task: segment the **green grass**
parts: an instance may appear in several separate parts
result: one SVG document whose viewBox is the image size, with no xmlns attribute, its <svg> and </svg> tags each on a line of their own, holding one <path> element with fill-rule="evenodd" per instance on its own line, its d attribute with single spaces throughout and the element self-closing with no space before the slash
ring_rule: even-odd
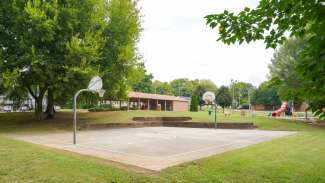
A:
<svg viewBox="0 0 325 183">
<path fill-rule="evenodd" d="M 117 123 L 132 122 L 132 117 L 160 117 L 173 116 L 171 117 L 180 116 L 190 116 L 194 122 L 214 122 L 214 114 L 210 115 L 206 112 L 179 112 L 147 111 L 123 111 L 101 112 L 86 112 L 82 110 L 78 112 L 78 125 L 82 125 L 84 123 L 106 123 L 119 122 Z M 56 118 L 54 119 L 42 121 L 37 121 L 33 120 L 33 113 L 4 113 L 0 114 L 0 132 L 13 132 L 22 131 L 53 130 L 70 130 L 72 125 L 72 115 L 71 111 L 56 113 Z M 280 130 L 299 131 L 310 127 L 300 122 L 281 120 L 271 118 L 267 118 L 265 113 L 259 113 L 255 118 L 248 114 L 242 118 L 238 112 L 233 114 L 229 117 L 225 117 L 220 111 L 217 116 L 217 122 L 253 122 L 259 129 L 270 130 Z"/>
<path fill-rule="evenodd" d="M 5 136 L 5 133 L 20 132 L 27 132 L 37 130 L 47 131 L 50 133 L 54 130 L 63 130 L 71 128 L 71 113 L 60 113 L 55 120 L 36 122 L 32 119 L 32 113 L 10 113 L 0 115 L 0 182 L 88 182 L 164 182 L 220 182 L 231 183 L 235 182 L 246 183 L 258 182 L 289 183 L 293 182 L 320 183 L 325 182 L 325 129 L 318 128 L 301 123 L 272 119 L 261 116 L 254 118 L 254 122 L 261 129 L 299 131 L 297 134 L 286 137 L 213 156 L 166 169 L 159 173 L 137 173 L 129 168 L 95 158 L 53 149 L 11 139 Z M 193 117 L 193 121 L 213 121 L 213 117 L 208 116 L 206 112 L 195 113 L 163 112 L 151 111 L 147 113 L 138 111 L 131 112 L 79 113 L 80 123 L 91 122 L 127 122 L 134 116 L 177 116 L 184 115 Z M 249 121 L 250 117 L 242 118 L 237 114 L 228 119 L 218 115 L 219 121 Z"/>
</svg>

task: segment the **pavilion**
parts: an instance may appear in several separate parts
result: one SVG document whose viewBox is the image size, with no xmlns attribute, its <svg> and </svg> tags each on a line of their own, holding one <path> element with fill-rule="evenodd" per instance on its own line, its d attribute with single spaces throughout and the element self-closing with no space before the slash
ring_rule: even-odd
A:
<svg viewBox="0 0 325 183">
<path fill-rule="evenodd" d="M 128 109 L 149 110 L 153 110 L 174 111 L 187 111 L 189 110 L 190 100 L 185 98 L 168 95 L 153 94 L 149 93 L 133 92 L 129 92 L 128 95 Z"/>
</svg>

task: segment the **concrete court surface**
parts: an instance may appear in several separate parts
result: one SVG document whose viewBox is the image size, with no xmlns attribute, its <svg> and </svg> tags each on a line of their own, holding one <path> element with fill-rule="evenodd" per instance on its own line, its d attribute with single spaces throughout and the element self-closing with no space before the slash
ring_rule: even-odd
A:
<svg viewBox="0 0 325 183">
<path fill-rule="evenodd" d="M 167 167 L 220 153 L 258 143 L 289 135 L 296 132 L 276 131 L 248 130 L 214 129 L 192 128 L 163 127 L 147 127 L 143 128 L 134 128 L 112 129 L 85 131 L 77 131 L 77 145 L 72 145 L 72 132 L 20 134 L 15 134 L 10 136 L 16 139 L 74 152 L 82 154 L 94 156 L 113 161 L 131 165 L 151 170 L 159 171 Z"/>
</svg>

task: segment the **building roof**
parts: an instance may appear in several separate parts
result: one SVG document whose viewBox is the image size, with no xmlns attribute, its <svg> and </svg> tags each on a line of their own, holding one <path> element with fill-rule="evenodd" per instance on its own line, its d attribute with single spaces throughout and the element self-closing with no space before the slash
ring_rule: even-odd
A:
<svg viewBox="0 0 325 183">
<path fill-rule="evenodd" d="M 135 92 L 129 92 L 128 95 L 129 98 L 133 98 L 148 99 L 164 100 L 175 101 L 181 101 L 188 102 L 190 101 L 184 98 L 168 95 L 153 94 L 149 93 Z"/>
</svg>

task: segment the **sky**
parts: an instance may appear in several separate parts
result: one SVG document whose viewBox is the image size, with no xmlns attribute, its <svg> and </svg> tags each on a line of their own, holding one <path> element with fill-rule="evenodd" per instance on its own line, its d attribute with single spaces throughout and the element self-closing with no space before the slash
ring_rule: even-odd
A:
<svg viewBox="0 0 325 183">
<path fill-rule="evenodd" d="M 208 14 L 219 13 L 226 9 L 233 12 L 238 12 L 247 6 L 253 8 L 257 6 L 259 0 L 139 0 L 139 6 L 141 10 L 143 31 L 138 46 L 148 72 L 154 74 L 154 79 L 166 82 L 178 78 L 201 79 L 210 79 L 218 85 L 229 85 L 232 79 L 240 81 L 249 82 L 256 86 L 265 81 L 268 73 L 268 65 L 274 53 L 274 49 L 265 49 L 264 42 L 258 42 L 247 44 L 237 45 L 226 45 L 221 42 L 216 41 L 218 37 L 217 32 L 208 27 L 203 17 Z"/>
</svg>

